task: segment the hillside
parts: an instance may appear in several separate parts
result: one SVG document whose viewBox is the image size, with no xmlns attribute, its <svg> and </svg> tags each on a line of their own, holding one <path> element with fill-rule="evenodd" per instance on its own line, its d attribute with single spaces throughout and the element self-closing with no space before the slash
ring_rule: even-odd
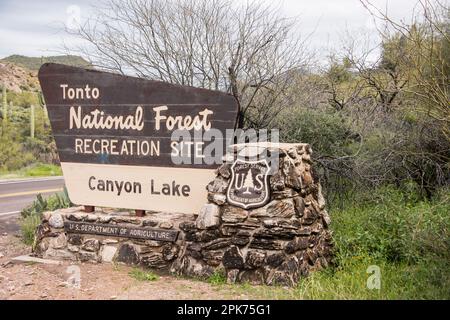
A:
<svg viewBox="0 0 450 320">
<path fill-rule="evenodd" d="M 37 72 L 42 64 L 47 62 L 51 62 L 81 67 L 92 67 L 89 63 L 81 57 L 68 55 L 43 57 L 30 57 L 18 55 L 12 55 L 2 59 L 0 59 L 0 88 L 4 85 L 6 86 L 7 90 L 18 93 L 25 91 L 34 91 L 39 89 L 39 85 L 37 77 Z"/>
<path fill-rule="evenodd" d="M 6 86 L 7 90 L 14 92 L 19 93 L 23 91 L 34 91 L 38 89 L 39 85 L 37 77 L 37 72 L 29 70 L 21 66 L 11 63 L 7 63 L 0 60 L 0 86 Z"/>
<path fill-rule="evenodd" d="M 51 62 L 80 67 L 91 67 L 90 63 L 85 60 L 81 57 L 72 55 L 50 56 L 46 57 L 30 57 L 19 55 L 12 55 L 7 57 L 0 60 L 0 62 L 7 62 L 24 67 L 30 70 L 34 71 L 38 71 L 40 67 L 43 63 Z"/>
</svg>

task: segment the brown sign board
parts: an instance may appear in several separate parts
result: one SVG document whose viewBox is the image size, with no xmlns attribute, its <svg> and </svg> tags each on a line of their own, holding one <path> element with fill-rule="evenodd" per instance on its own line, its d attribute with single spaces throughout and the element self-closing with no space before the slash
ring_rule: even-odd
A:
<svg viewBox="0 0 450 320">
<path fill-rule="evenodd" d="M 210 141 L 205 141 L 204 133 L 213 131 L 221 133 L 220 143 L 225 146 L 226 130 L 235 128 L 239 111 L 238 103 L 234 97 L 222 92 L 183 86 L 104 72 L 49 63 L 42 66 L 38 75 L 44 97 L 66 184 L 71 201 L 77 204 L 186 213 L 196 213 L 207 199 L 205 187 L 214 177 L 214 171 L 219 164 L 204 162 L 204 153 Z M 177 132 L 189 135 L 189 141 Z M 189 161 L 173 161 L 178 157 Z"/>
<path fill-rule="evenodd" d="M 132 238 L 146 240 L 152 240 L 174 242 L 176 241 L 179 231 L 136 227 L 120 225 L 106 224 L 91 223 L 67 221 L 64 224 L 65 231 L 69 233 L 75 233 L 108 236 L 117 237 Z"/>
</svg>

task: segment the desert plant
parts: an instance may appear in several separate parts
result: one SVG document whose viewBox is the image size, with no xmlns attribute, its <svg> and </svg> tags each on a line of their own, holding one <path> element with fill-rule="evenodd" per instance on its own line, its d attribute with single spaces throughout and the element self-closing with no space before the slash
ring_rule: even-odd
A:
<svg viewBox="0 0 450 320">
<path fill-rule="evenodd" d="M 49 211 L 72 206 L 72 204 L 68 196 L 67 190 L 65 187 L 62 192 L 56 193 L 53 195 L 45 198 L 40 194 L 38 194 L 36 200 L 29 206 L 22 210 L 21 214 L 23 218 L 30 216 L 40 216 L 45 211 Z"/>
<path fill-rule="evenodd" d="M 209 277 L 207 281 L 211 284 L 216 285 L 226 284 L 227 279 L 226 278 L 224 270 L 215 270 L 213 274 Z"/>
<path fill-rule="evenodd" d="M 35 237 L 35 232 L 37 228 L 41 221 L 41 217 L 37 215 L 31 215 L 21 219 L 20 224 L 22 239 L 23 242 L 28 245 L 33 245 Z"/>
<path fill-rule="evenodd" d="M 3 119 L 6 123 L 8 116 L 8 111 L 7 98 L 6 85 L 3 85 L 2 90 L 2 107 Z"/>
<path fill-rule="evenodd" d="M 130 276 L 135 279 L 139 281 L 155 281 L 159 279 L 159 276 L 154 273 L 151 271 L 145 271 L 139 268 L 133 268 L 129 273 Z"/>
</svg>

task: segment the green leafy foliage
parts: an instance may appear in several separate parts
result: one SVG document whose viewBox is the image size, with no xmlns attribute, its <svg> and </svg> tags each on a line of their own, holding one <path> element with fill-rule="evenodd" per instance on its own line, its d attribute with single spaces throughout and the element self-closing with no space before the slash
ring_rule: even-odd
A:
<svg viewBox="0 0 450 320">
<path fill-rule="evenodd" d="M 8 121 L 2 121 L 0 124 L 0 151 L 0 174 L 5 174 L 9 172 L 18 170 L 30 165 L 38 163 L 56 164 L 58 160 L 57 156 L 55 143 L 52 136 L 49 121 L 46 113 L 43 107 L 38 105 L 38 96 L 36 92 L 25 92 L 19 93 L 8 93 L 8 104 L 13 103 L 8 108 Z M 34 137 L 30 137 L 31 133 L 31 105 L 35 105 L 34 120 Z"/>
<path fill-rule="evenodd" d="M 292 288 L 261 286 L 253 286 L 248 284 L 229 286 L 230 297 L 242 294 L 261 299 L 446 299 L 450 299 L 450 190 L 443 189 L 431 200 L 417 200 L 421 197 L 411 192 L 406 192 L 390 187 L 360 193 L 345 203 L 345 209 L 330 208 L 334 244 L 334 260 L 332 265 L 322 270 L 313 272 L 306 278 L 302 278 L 296 287 Z M 379 268 L 380 288 L 369 288 L 367 284 L 371 276 L 370 265 Z"/>
<path fill-rule="evenodd" d="M 22 238 L 22 241 L 27 245 L 33 245 L 34 241 L 35 235 L 36 230 L 41 221 L 41 217 L 38 215 L 31 215 L 24 218 L 20 221 L 20 226 Z"/>
<path fill-rule="evenodd" d="M 34 241 L 35 232 L 41 221 L 42 217 L 42 213 L 46 211 L 50 211 L 62 208 L 67 208 L 73 205 L 70 201 L 66 188 L 64 188 L 63 192 L 57 193 L 48 197 L 44 198 L 41 194 L 38 194 L 36 200 L 32 204 L 21 211 L 21 218 L 19 222 L 21 230 L 22 239 L 25 244 L 29 245 L 33 245 Z"/>
<path fill-rule="evenodd" d="M 143 270 L 139 268 L 133 268 L 129 273 L 130 276 L 135 279 L 139 281 L 155 281 L 159 279 L 159 276 L 156 274 L 152 272 L 147 270 Z"/>
<path fill-rule="evenodd" d="M 66 187 L 62 192 L 56 193 L 53 195 L 45 198 L 40 194 L 38 194 L 36 200 L 29 206 L 22 210 L 21 214 L 23 218 L 30 216 L 40 216 L 45 211 L 51 211 L 62 208 L 67 208 L 73 205 L 70 201 Z"/>
<path fill-rule="evenodd" d="M 226 283 L 227 281 L 225 273 L 223 270 L 215 270 L 213 274 L 208 278 L 208 282 L 213 285 L 221 285 Z"/>
</svg>

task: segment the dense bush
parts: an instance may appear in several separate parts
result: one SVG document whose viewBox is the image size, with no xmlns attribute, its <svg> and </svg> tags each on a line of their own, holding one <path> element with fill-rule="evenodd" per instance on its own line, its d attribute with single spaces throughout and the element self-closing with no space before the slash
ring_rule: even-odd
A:
<svg viewBox="0 0 450 320">
<path fill-rule="evenodd" d="M 6 173 L 20 169 L 31 164 L 40 162 L 51 164 L 56 164 L 58 160 L 55 143 L 52 135 L 47 115 L 43 107 L 39 106 L 36 92 L 25 92 L 19 93 L 7 92 L 8 116 L 8 121 L 0 121 L 0 172 Z M 30 108 L 31 104 L 35 105 L 34 137 L 31 137 Z"/>
<path fill-rule="evenodd" d="M 21 211 L 21 215 L 20 224 L 21 229 L 22 239 L 25 244 L 32 245 L 34 244 L 34 238 L 36 230 L 41 221 L 42 217 L 42 213 L 46 211 L 50 211 L 62 208 L 66 208 L 73 205 L 70 201 L 66 188 L 64 188 L 63 192 L 57 193 L 53 195 L 46 198 L 39 194 L 34 202 L 30 205 Z"/>
<path fill-rule="evenodd" d="M 68 196 L 67 190 L 65 187 L 64 190 L 49 197 L 45 198 L 40 194 L 39 194 L 34 202 L 30 205 L 22 210 L 21 213 L 22 217 L 25 218 L 29 216 L 39 216 L 45 211 L 50 211 L 62 208 L 69 208 L 72 204 Z"/>
<path fill-rule="evenodd" d="M 282 114 L 275 122 L 275 128 L 280 128 L 280 142 L 299 142 L 308 143 L 312 146 L 315 172 L 318 176 L 324 188 L 327 198 L 329 202 L 342 202 L 342 198 L 353 189 L 356 182 L 354 171 L 355 163 L 355 155 L 361 143 L 360 137 L 356 132 L 352 130 L 346 119 L 339 112 L 319 110 L 310 110 L 302 108 L 294 108 Z"/>
<path fill-rule="evenodd" d="M 415 197 L 391 187 L 386 187 L 360 195 L 348 203 L 345 210 L 331 209 L 335 246 L 335 268 L 329 271 L 333 274 L 344 274 L 354 269 L 360 269 L 372 264 L 382 266 L 382 277 L 384 271 L 389 270 L 391 281 L 388 285 L 402 288 L 403 294 L 394 288 L 384 288 L 386 292 L 397 291 L 395 298 L 450 298 L 450 191 L 444 189 L 430 201 L 417 200 L 420 196 Z"/>
</svg>

